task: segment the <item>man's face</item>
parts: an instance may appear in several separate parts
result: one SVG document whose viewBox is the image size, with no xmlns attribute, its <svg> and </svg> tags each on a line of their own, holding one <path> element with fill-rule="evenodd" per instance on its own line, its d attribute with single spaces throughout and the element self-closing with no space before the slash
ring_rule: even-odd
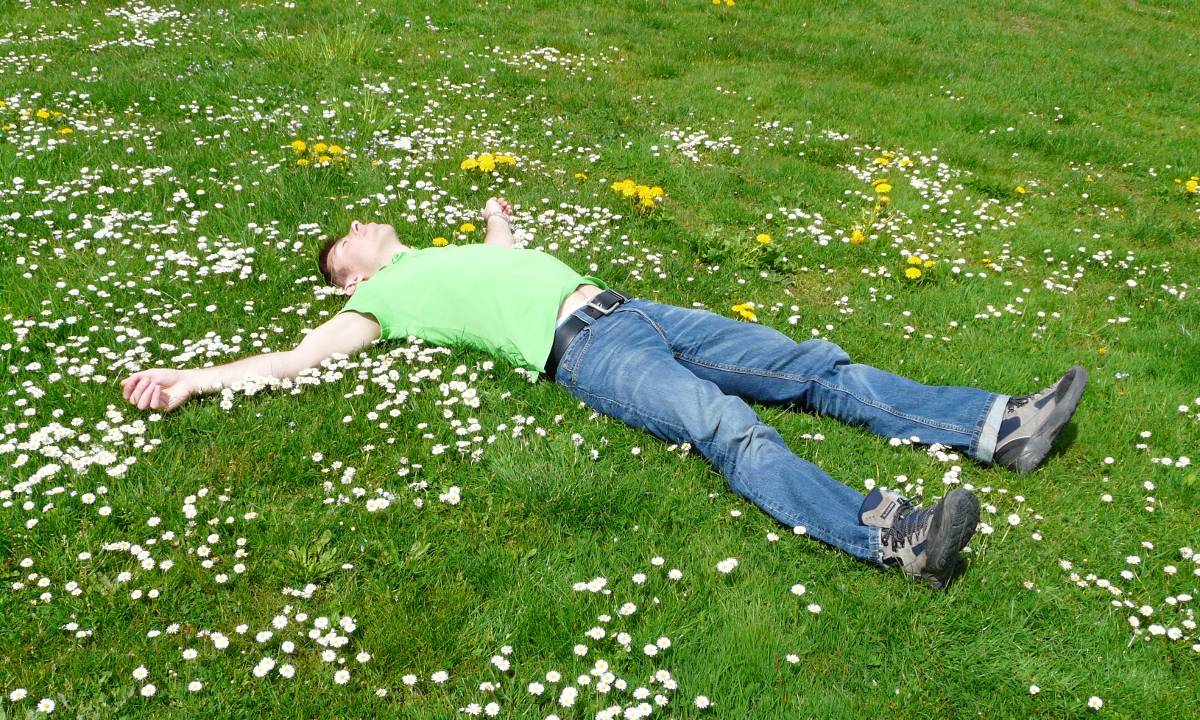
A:
<svg viewBox="0 0 1200 720">
<path fill-rule="evenodd" d="M 348 233 L 340 239 L 329 252 L 328 263 L 335 283 L 345 289 L 348 294 L 352 294 L 358 283 L 371 277 L 378 269 L 380 249 L 390 242 L 399 242 L 393 225 L 374 223 L 363 223 L 356 220 L 352 222 Z"/>
</svg>

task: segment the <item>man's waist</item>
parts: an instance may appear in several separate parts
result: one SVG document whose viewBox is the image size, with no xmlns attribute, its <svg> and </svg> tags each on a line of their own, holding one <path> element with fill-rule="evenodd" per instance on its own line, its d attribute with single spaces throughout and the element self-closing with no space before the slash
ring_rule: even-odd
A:
<svg viewBox="0 0 1200 720">
<path fill-rule="evenodd" d="M 580 308 L 594 321 L 608 315 L 621 304 L 628 301 L 630 297 L 612 288 L 596 293 L 567 315 L 565 320 L 556 327 L 550 353 L 545 368 L 545 374 L 551 381 L 555 381 L 558 365 L 566 349 L 580 329 L 588 323 L 575 311 Z"/>
<path fill-rule="evenodd" d="M 556 326 L 560 326 L 570 317 L 573 312 L 586 304 L 590 299 L 603 292 L 603 289 L 591 284 L 584 283 L 579 285 L 561 304 L 557 318 Z"/>
</svg>

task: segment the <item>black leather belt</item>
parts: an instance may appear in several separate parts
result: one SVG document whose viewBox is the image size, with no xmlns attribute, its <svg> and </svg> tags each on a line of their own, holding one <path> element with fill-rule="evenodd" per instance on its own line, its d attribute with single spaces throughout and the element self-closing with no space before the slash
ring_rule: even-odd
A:
<svg viewBox="0 0 1200 720">
<path fill-rule="evenodd" d="M 587 324 L 573 313 L 556 330 L 545 370 L 547 378 L 553 382 L 556 377 L 557 368 L 564 352 L 579 330 Z M 621 304 L 631 299 L 614 289 L 606 289 L 591 299 L 579 309 L 584 311 L 592 317 L 597 319 L 610 313 Z"/>
</svg>

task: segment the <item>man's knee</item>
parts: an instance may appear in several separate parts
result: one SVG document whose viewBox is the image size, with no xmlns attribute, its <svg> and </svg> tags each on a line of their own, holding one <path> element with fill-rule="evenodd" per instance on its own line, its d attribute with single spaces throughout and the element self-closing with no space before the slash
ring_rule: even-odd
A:
<svg viewBox="0 0 1200 720">
<path fill-rule="evenodd" d="M 821 371 L 827 368 L 834 368 L 851 363 L 847 352 L 840 346 L 830 341 L 822 339 L 812 339 L 799 344 L 799 347 L 810 361 L 813 368 Z"/>
</svg>

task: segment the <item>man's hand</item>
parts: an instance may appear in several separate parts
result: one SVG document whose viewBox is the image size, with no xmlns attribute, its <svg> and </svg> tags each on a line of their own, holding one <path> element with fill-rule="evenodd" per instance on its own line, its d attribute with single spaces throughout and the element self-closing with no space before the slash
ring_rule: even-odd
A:
<svg viewBox="0 0 1200 720">
<path fill-rule="evenodd" d="M 177 408 L 196 393 L 197 388 L 190 371 L 161 368 L 155 368 L 134 373 L 121 381 L 124 398 L 137 408 L 143 410 L 149 409 L 170 412 Z"/>
<path fill-rule="evenodd" d="M 510 217 L 513 213 L 512 209 L 507 200 L 501 197 L 492 197 L 486 201 L 482 214 L 486 221 L 493 213 L 501 212 Z"/>
<path fill-rule="evenodd" d="M 488 199 L 482 212 L 483 217 L 486 223 L 486 230 L 484 244 L 501 246 L 510 248 L 514 246 L 514 240 L 511 231 L 511 218 L 513 211 L 508 201 L 500 197 L 493 197 Z"/>
</svg>

